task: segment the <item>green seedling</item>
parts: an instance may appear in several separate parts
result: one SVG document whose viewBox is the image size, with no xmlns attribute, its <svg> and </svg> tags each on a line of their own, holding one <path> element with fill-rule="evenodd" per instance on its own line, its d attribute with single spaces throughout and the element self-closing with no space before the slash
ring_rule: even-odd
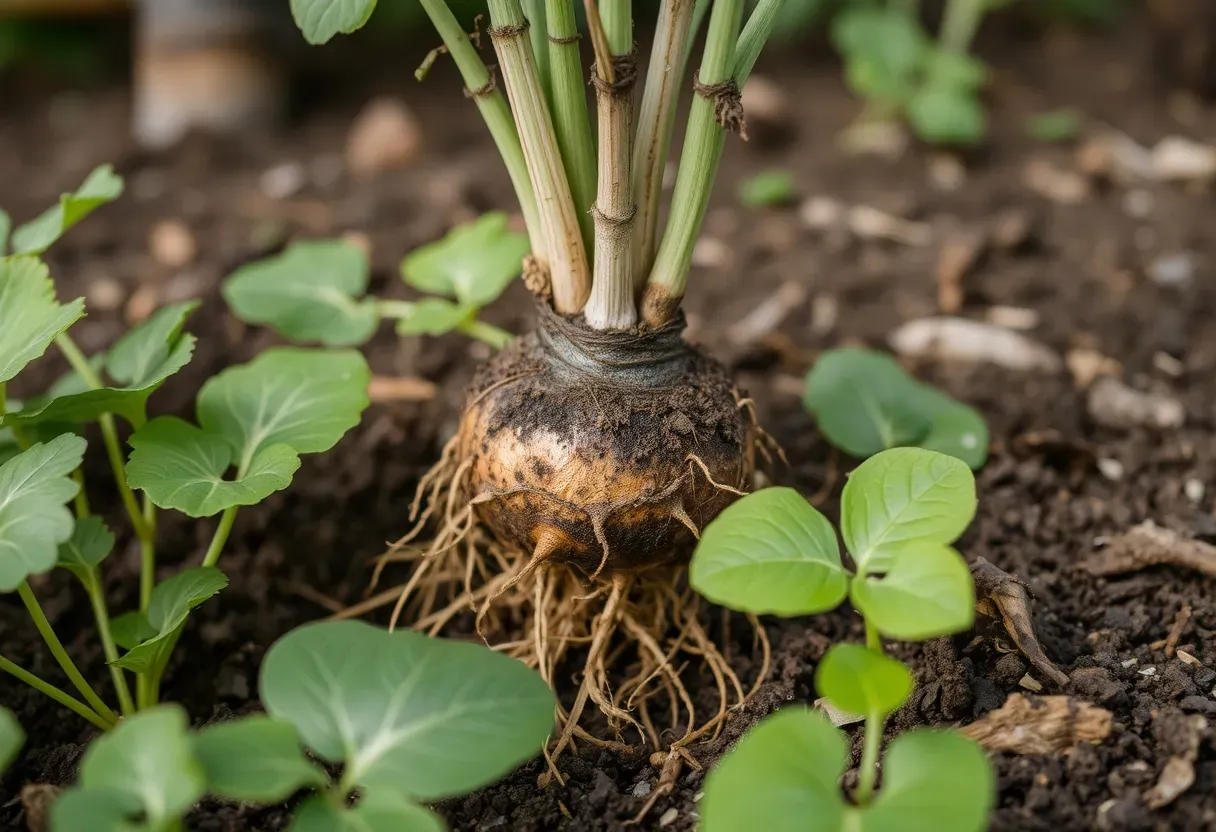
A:
<svg viewBox="0 0 1216 832">
<path fill-rule="evenodd" d="M 912 378 L 895 360 L 885 353 L 859 348 L 839 348 L 823 353 L 808 374 L 805 385 L 804 404 L 815 417 L 820 430 L 833 445 L 854 456 L 864 458 L 895 447 L 914 446 L 953 455 L 977 471 L 987 460 L 989 437 L 986 423 L 975 410 Z"/>
<path fill-rule="evenodd" d="M 1083 125 L 1083 115 L 1075 108 L 1067 107 L 1031 116 L 1026 123 L 1026 132 L 1037 141 L 1057 143 L 1070 141 L 1080 133 Z"/>
<path fill-rule="evenodd" d="M 796 201 L 797 191 L 793 177 L 789 172 L 781 170 L 772 170 L 763 172 L 747 180 L 740 186 L 739 199 L 742 204 L 748 207 L 758 207 L 786 205 Z"/>
<path fill-rule="evenodd" d="M 915 5 L 895 0 L 850 4 L 834 18 L 831 30 L 833 42 L 844 57 L 846 78 L 851 88 L 868 103 L 864 121 L 905 118 L 920 138 L 933 144 L 968 145 L 981 141 L 986 135 L 986 115 L 977 95 L 987 80 L 987 68 L 967 52 L 984 13 L 1009 0 L 949 0 L 937 42 L 925 32 L 915 12 Z"/>
<path fill-rule="evenodd" d="M 0 707 L 0 775 L 5 771 L 19 752 L 25 741 L 25 735 L 17 719 L 8 709 Z"/>
<path fill-rule="evenodd" d="M 196 302 L 166 306 L 117 340 L 106 353 L 86 357 L 66 330 L 85 313 L 83 300 L 59 302 L 48 268 L 37 256 L 91 211 L 122 193 L 122 182 L 107 165 L 95 170 L 75 193 L 64 195 L 58 205 L 10 235 L 14 254 L 0 258 L 0 592 L 16 592 L 79 699 L 0 655 L 0 669 L 33 686 L 104 731 L 157 702 L 163 672 L 191 610 L 223 589 L 228 580 L 216 566 L 240 506 L 256 503 L 289 484 L 303 454 L 328 450 L 361 418 L 370 374 L 363 356 L 349 351 L 290 349 L 268 351 L 249 364 L 227 370 L 205 384 L 197 400 L 198 426 L 173 417 L 148 418 L 148 399 L 192 358 L 195 338 L 183 330 Z M 141 556 L 139 608 L 112 620 L 103 591 L 102 572 L 116 536 L 90 509 L 81 464 L 88 444 L 82 434 L 96 425 Z M 118 705 L 113 709 L 75 666 L 36 599 L 28 579 L 59 567 L 73 574 L 88 595 Z M 196 518 L 221 515 L 202 563 L 155 583 L 157 509 L 175 509 Z M 20 402 L 6 399 L 7 384 L 54 344 L 73 370 L 44 392 Z M 131 428 L 129 459 L 119 438 L 117 418 Z"/>
<path fill-rule="evenodd" d="M 81 765 L 79 782 L 51 807 L 51 832 L 116 829 L 173 832 L 182 829 L 182 816 L 204 794 L 254 804 L 278 804 L 305 790 L 313 793 L 301 800 L 290 828 L 299 832 L 380 829 L 408 832 L 443 832 L 446 824 L 424 804 L 466 793 L 495 780 L 538 753 L 552 727 L 555 701 L 545 682 L 523 664 L 480 645 L 440 641 L 412 631 L 388 632 L 360 622 L 328 622 L 299 627 L 276 642 L 266 654 L 260 673 L 260 693 L 268 713 L 189 731 L 185 713 L 177 705 L 162 705 L 137 714 L 91 746 Z M 336 780 L 317 762 L 341 768 Z M 352 672 L 353 668 L 375 668 L 375 673 Z"/>
<path fill-rule="evenodd" d="M 689 573 L 692 586 L 718 604 L 755 614 L 804 615 L 830 611 L 848 597 L 865 620 L 867 646 L 836 644 L 817 668 L 816 688 L 837 709 L 864 717 L 864 739 L 856 789 L 847 799 L 838 784 L 849 760 L 844 736 L 821 714 L 800 708 L 782 710 L 750 731 L 709 776 L 702 808 L 702 829 L 711 832 L 755 827 L 770 830 L 922 830 L 936 832 L 974 832 L 983 828 L 994 796 L 994 780 L 981 750 L 972 741 L 950 732 L 914 731 L 894 740 L 886 756 L 881 790 L 874 797 L 884 720 L 910 695 L 914 681 L 905 666 L 883 654 L 882 637 L 922 640 L 967 630 L 973 622 L 975 597 L 970 571 L 951 545 L 970 523 L 976 507 L 974 478 L 966 465 L 952 456 L 917 448 L 900 448 L 878 452 L 852 472 L 842 495 L 840 530 L 854 569 L 843 566 L 835 528 L 792 488 L 768 488 L 739 499 L 707 527 L 696 550 Z"/>
<path fill-rule="evenodd" d="M 224 283 L 223 294 L 235 316 L 248 323 L 268 325 L 285 338 L 302 343 L 319 343 L 331 346 L 357 346 L 370 340 L 383 319 L 394 319 L 399 335 L 437 335 L 456 330 L 498 348 L 511 341 L 511 334 L 477 319 L 480 310 L 494 301 L 519 274 L 521 261 L 528 251 L 527 237 L 507 230 L 505 214 L 491 213 L 452 230 L 445 238 L 415 250 L 402 261 L 401 270 L 405 283 L 432 296 L 415 302 L 366 297 L 370 271 L 365 253 L 346 241 L 316 241 L 295 243 L 278 256 L 242 267 Z"/>
</svg>

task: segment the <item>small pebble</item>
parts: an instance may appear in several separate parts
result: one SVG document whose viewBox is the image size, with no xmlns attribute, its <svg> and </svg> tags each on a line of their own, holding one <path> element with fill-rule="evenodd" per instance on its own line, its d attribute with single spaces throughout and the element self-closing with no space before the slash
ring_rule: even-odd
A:
<svg viewBox="0 0 1216 832">
<path fill-rule="evenodd" d="M 1026 188 L 1058 204 L 1071 205 L 1083 202 L 1090 194 L 1089 184 L 1082 176 L 1072 171 L 1060 167 L 1045 159 L 1034 159 L 1023 168 L 1022 181 Z"/>
<path fill-rule="evenodd" d="M 121 283 L 112 277 L 105 276 L 93 280 L 89 285 L 86 291 L 86 303 L 89 310 L 94 311 L 108 312 L 120 308 L 125 298 L 125 292 Z"/>
<path fill-rule="evenodd" d="M 956 192 L 966 183 L 967 174 L 964 166 L 957 156 L 950 154 L 935 154 L 928 160 L 927 171 L 927 176 L 930 186 L 939 191 L 946 192 Z"/>
<path fill-rule="evenodd" d="M 1153 357 L 1153 363 L 1155 368 L 1166 374 L 1176 378 L 1181 377 L 1185 372 L 1185 366 L 1183 362 L 1173 356 L 1161 351 L 1157 351 Z"/>
<path fill-rule="evenodd" d="M 818 294 L 811 300 L 810 327 L 811 333 L 819 338 L 831 333 L 835 328 L 839 319 L 839 303 L 833 295 L 825 294 Z"/>
<path fill-rule="evenodd" d="M 124 312 L 125 321 L 130 325 L 136 325 L 150 316 L 157 306 L 157 294 L 154 288 L 146 284 L 139 287 L 128 299 Z"/>
<path fill-rule="evenodd" d="M 1070 349 L 1064 360 L 1076 385 L 1081 388 L 1088 388 L 1095 379 L 1102 375 L 1116 375 L 1120 373 L 1122 368 L 1119 362 L 1094 350 L 1085 348 Z"/>
<path fill-rule="evenodd" d="M 259 185 L 264 194 L 271 199 L 280 200 L 287 199 L 297 194 L 304 187 L 306 180 L 306 174 L 302 165 L 293 161 L 287 161 L 274 166 L 266 170 L 259 178 Z"/>
<path fill-rule="evenodd" d="M 1178 136 L 1169 136 L 1160 140 L 1151 152 L 1151 161 L 1153 172 L 1156 178 L 1163 181 L 1195 181 L 1209 179 L 1216 176 L 1216 148 Z"/>
<path fill-rule="evenodd" d="M 1155 666 L 1147 666 L 1137 671 L 1138 674 L 1146 676 L 1152 676 L 1156 674 L 1156 670 Z"/>
<path fill-rule="evenodd" d="M 192 262 L 197 255 L 197 244 L 194 236 L 184 224 L 176 220 L 166 220 L 154 224 L 149 237 L 149 248 L 156 261 L 162 265 L 175 269 L 181 268 Z"/>
<path fill-rule="evenodd" d="M 1145 426 L 1161 429 L 1181 428 L 1185 421 L 1185 408 L 1179 400 L 1167 395 L 1140 391 L 1129 387 L 1113 376 L 1102 376 L 1094 381 L 1089 390 L 1087 405 L 1090 417 L 1097 423 L 1106 427 L 1124 429 Z"/>
<path fill-rule="evenodd" d="M 1124 472 L 1124 466 L 1119 460 L 1111 458 L 1099 458 L 1096 463 L 1101 474 L 1111 481 L 1119 481 L 1123 478 Z"/>
<path fill-rule="evenodd" d="M 631 795 L 636 798 L 643 798 L 649 795 L 652 789 L 651 783 L 647 780 L 641 780 L 631 789 Z"/>
<path fill-rule="evenodd" d="M 659 819 L 659 824 L 660 828 L 665 828 L 675 822 L 679 815 L 679 813 L 677 809 L 673 807 L 668 809 Z"/>
<path fill-rule="evenodd" d="M 1150 263 L 1147 271 L 1150 278 L 1159 285 L 1170 287 L 1185 288 L 1192 283 L 1196 269 L 1195 257 L 1190 252 L 1178 252 L 1159 257 Z"/>
<path fill-rule="evenodd" d="M 1125 213 L 1130 217 L 1137 219 L 1146 219 L 1152 212 L 1155 205 L 1155 199 L 1152 193 L 1144 189 L 1134 188 L 1125 193 L 1122 200 L 1122 206 Z"/>
<path fill-rule="evenodd" d="M 1187 652 L 1182 650 L 1177 650 L 1175 655 L 1176 655 L 1178 659 L 1185 663 L 1195 667 L 1202 667 L 1202 663 L 1194 656 Z"/>
<path fill-rule="evenodd" d="M 1133 657 L 1133 658 L 1128 659 L 1121 662 L 1121 666 L 1125 669 L 1128 669 L 1138 664 L 1138 659 Z"/>
<path fill-rule="evenodd" d="M 1205 485 L 1201 480 L 1194 478 L 1188 478 L 1184 483 L 1184 493 L 1191 502 L 1197 504 L 1201 502 L 1205 494 Z"/>
<path fill-rule="evenodd" d="M 1029 674 L 1025 674 L 1019 682 L 1019 686 L 1033 692 L 1040 692 L 1043 688 L 1042 684 L 1035 679 Z"/>
<path fill-rule="evenodd" d="M 716 268 L 722 266 L 730 261 L 731 255 L 729 246 L 721 240 L 711 237 L 703 237 L 697 240 L 692 253 L 692 264 L 697 267 L 708 268 Z"/>
<path fill-rule="evenodd" d="M 1053 372 L 1062 368 L 1063 361 L 1054 350 L 1019 333 L 987 323 L 956 317 L 942 316 L 919 319 L 907 322 L 890 333 L 888 341 L 894 351 L 902 355 L 915 358 L 932 358 L 994 364 L 1008 369 L 1025 371 L 1038 370 Z"/>
<path fill-rule="evenodd" d="M 369 177 L 408 164 L 417 158 L 422 148 L 422 132 L 418 120 L 403 102 L 396 98 L 384 97 L 369 102 L 353 122 L 346 142 L 345 155 L 347 166 L 356 176 Z"/>
<path fill-rule="evenodd" d="M 842 220 L 845 214 L 845 208 L 840 202 L 829 197 L 818 196 L 807 199 L 802 205 L 799 211 L 799 217 L 805 226 L 813 230 L 823 230 L 838 225 Z"/>
</svg>

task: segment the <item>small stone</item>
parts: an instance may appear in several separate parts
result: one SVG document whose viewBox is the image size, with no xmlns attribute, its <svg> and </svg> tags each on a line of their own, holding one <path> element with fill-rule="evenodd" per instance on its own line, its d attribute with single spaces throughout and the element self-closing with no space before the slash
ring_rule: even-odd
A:
<svg viewBox="0 0 1216 832">
<path fill-rule="evenodd" d="M 1144 676 L 1154 676 L 1156 673 L 1156 666 L 1146 666 L 1146 667 L 1139 669 L 1137 673 Z"/>
<path fill-rule="evenodd" d="M 347 139 L 345 154 L 347 166 L 356 176 L 369 177 L 408 164 L 417 158 L 422 148 L 422 133 L 418 120 L 403 102 L 395 98 L 383 97 L 369 102 L 353 122 Z"/>
<path fill-rule="evenodd" d="M 810 329 L 812 334 L 818 337 L 826 336 L 834 330 L 839 319 L 839 303 L 833 294 L 818 294 L 811 300 Z"/>
<path fill-rule="evenodd" d="M 647 780 L 642 780 L 635 784 L 630 793 L 634 798 L 643 798 L 648 796 L 652 789 L 651 783 Z"/>
<path fill-rule="evenodd" d="M 1015 250 L 1030 241 L 1034 233 L 1033 224 L 1033 219 L 1030 213 L 1024 209 L 1014 208 L 1005 211 L 998 215 L 991 227 L 990 233 L 991 243 L 998 249 L 1008 251 Z"/>
<path fill-rule="evenodd" d="M 660 828 L 665 828 L 675 822 L 679 815 L 679 813 L 677 809 L 673 807 L 668 809 L 659 819 L 659 824 Z"/>
<path fill-rule="evenodd" d="M 1176 378 L 1181 377 L 1185 372 L 1186 368 L 1183 362 L 1173 356 L 1161 351 L 1157 351 L 1153 357 L 1153 364 L 1155 368 L 1166 374 Z"/>
<path fill-rule="evenodd" d="M 1089 415 L 1097 423 L 1106 427 L 1124 429 L 1145 426 L 1164 430 L 1182 427 L 1185 421 L 1185 408 L 1179 400 L 1167 395 L 1139 391 L 1129 387 L 1113 376 L 1103 376 L 1095 381 L 1090 388 L 1087 403 Z"/>
<path fill-rule="evenodd" d="M 904 155 L 911 141 L 909 131 L 897 120 L 864 120 L 854 122 L 839 135 L 839 147 L 846 153 L 852 155 L 874 155 L 890 161 L 896 161 Z"/>
<path fill-rule="evenodd" d="M 1125 213 L 1130 217 L 1137 219 L 1146 219 L 1152 212 L 1155 205 L 1155 198 L 1151 192 L 1141 188 L 1134 188 L 1125 193 L 1122 200 L 1122 206 Z"/>
<path fill-rule="evenodd" d="M 266 196 L 275 200 L 284 200 L 296 195 L 304 186 L 306 182 L 306 173 L 302 165 L 293 161 L 287 161 L 274 166 L 266 170 L 259 178 L 259 184 L 261 189 Z"/>
<path fill-rule="evenodd" d="M 920 247 L 928 245 L 932 242 L 932 229 L 927 223 L 910 221 L 890 214 L 872 206 L 864 205 L 854 205 L 847 213 L 848 226 L 854 234 L 864 239 L 884 239 L 910 246 Z"/>
<path fill-rule="evenodd" d="M 1196 478 L 1189 478 L 1184 481 L 1184 493 L 1191 502 L 1197 504 L 1203 500 L 1205 493 L 1205 486 L 1203 482 Z"/>
<path fill-rule="evenodd" d="M 1066 364 L 1077 386 L 1081 388 L 1088 388 L 1097 377 L 1104 375 L 1118 375 L 1122 370 L 1121 363 L 1092 349 L 1078 348 L 1069 351 L 1066 355 Z"/>
<path fill-rule="evenodd" d="M 1019 682 L 1019 686 L 1036 693 L 1042 691 L 1043 685 L 1027 673 L 1023 676 Z"/>
<path fill-rule="evenodd" d="M 108 312 L 118 309 L 122 304 L 125 298 L 125 290 L 120 282 L 110 276 L 102 276 L 90 282 L 86 291 L 86 306 L 91 311 Z"/>
<path fill-rule="evenodd" d="M 1149 277 L 1158 285 L 1175 288 L 1186 288 L 1192 283 L 1196 269 L 1195 257 L 1190 252 L 1178 252 L 1159 257 L 1152 261 L 1147 270 Z"/>
<path fill-rule="evenodd" d="M 805 226 L 813 230 L 824 230 L 840 224 L 845 214 L 845 207 L 838 201 L 832 198 L 819 196 L 807 199 L 802 205 L 799 211 L 799 218 Z"/>
<path fill-rule="evenodd" d="M 1175 654 L 1180 661 L 1195 667 L 1202 667 L 1201 661 L 1191 654 L 1183 650 L 1177 650 Z"/>
<path fill-rule="evenodd" d="M 731 254 L 729 246 L 721 240 L 711 237 L 702 237 L 695 243 L 692 255 L 692 265 L 704 268 L 718 268 L 730 262 Z"/>
<path fill-rule="evenodd" d="M 1155 178 L 1164 181 L 1196 181 L 1208 179 L 1216 176 L 1216 148 L 1179 136 L 1169 136 L 1159 141 L 1151 152 L 1151 164 Z"/>
<path fill-rule="evenodd" d="M 987 323 L 956 317 L 940 316 L 909 321 L 896 329 L 888 337 L 888 342 L 896 353 L 913 358 L 932 358 L 994 364 L 1008 369 L 1025 371 L 1040 370 L 1052 372 L 1060 370 L 1063 362 L 1054 350 L 1019 333 Z"/>
<path fill-rule="evenodd" d="M 139 287 L 128 299 L 124 312 L 124 316 L 128 325 L 135 325 L 147 319 L 157 307 L 158 300 L 156 290 L 152 287 L 146 284 Z"/>
<path fill-rule="evenodd" d="M 1124 466 L 1119 460 L 1111 458 L 1099 458 L 1096 463 L 1100 473 L 1108 479 L 1112 481 L 1119 481 L 1123 478 L 1124 472 Z"/>
<path fill-rule="evenodd" d="M 946 192 L 956 192 L 966 183 L 967 174 L 964 166 L 957 156 L 950 154 L 939 154 L 930 157 L 927 167 L 927 176 L 930 186 L 939 191 Z"/>
<path fill-rule="evenodd" d="M 197 244 L 194 236 L 186 225 L 176 220 L 165 220 L 154 225 L 149 237 L 149 247 L 153 257 L 162 265 L 175 269 L 181 268 L 191 263 L 197 255 Z"/>
<path fill-rule="evenodd" d="M 1134 657 L 1129 659 L 1128 659 L 1121 662 L 1121 666 L 1125 669 L 1128 669 L 1138 664 L 1138 659 Z"/>
<path fill-rule="evenodd" d="M 1060 167 L 1045 159 L 1034 159 L 1024 167 L 1022 178 L 1023 184 L 1030 190 L 1058 204 L 1069 205 L 1079 204 L 1089 196 L 1090 190 L 1088 182 L 1080 175 L 1074 172 Z"/>
</svg>

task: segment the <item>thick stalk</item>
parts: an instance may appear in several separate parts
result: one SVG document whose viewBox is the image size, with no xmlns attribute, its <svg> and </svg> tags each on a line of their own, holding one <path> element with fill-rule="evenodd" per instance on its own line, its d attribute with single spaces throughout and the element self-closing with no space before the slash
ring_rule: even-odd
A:
<svg viewBox="0 0 1216 832">
<path fill-rule="evenodd" d="M 594 242 L 594 229 L 590 211 L 595 200 L 596 184 L 596 151 L 592 135 L 574 6 L 574 0 L 547 0 L 548 49 L 551 75 L 550 96 L 555 133 L 572 194 L 585 248 L 590 248 Z"/>
<path fill-rule="evenodd" d="M 732 78 L 735 48 L 741 24 L 743 0 L 715 0 L 710 16 L 705 51 L 699 71 L 667 227 L 662 239 L 643 297 L 642 314 L 648 324 L 659 326 L 670 320 L 677 311 L 686 286 L 693 248 L 701 229 L 722 152 L 726 127 L 742 129 L 742 111 L 737 87 Z"/>
<path fill-rule="evenodd" d="M 785 0 L 759 0 L 746 23 L 736 45 L 733 77 L 740 89 L 742 89 L 774 27 L 779 13 L 784 6 Z"/>
<path fill-rule="evenodd" d="M 638 208 L 635 223 L 634 270 L 635 291 L 641 293 L 653 262 L 658 232 L 658 221 L 663 179 L 668 157 L 684 63 L 689 50 L 694 0 L 664 0 L 659 12 L 639 117 L 632 166 L 634 198 Z"/>
<path fill-rule="evenodd" d="M 692 48 L 701 30 L 710 7 L 710 0 L 695 0 L 692 15 L 689 38 L 684 51 L 681 57 L 679 74 L 680 78 L 685 77 L 692 52 Z"/>
<path fill-rule="evenodd" d="M 114 664 L 118 658 L 118 651 L 112 636 L 109 613 L 97 569 L 93 568 L 84 584 L 93 610 L 105 656 L 123 715 L 131 715 L 136 711 L 123 669 Z"/>
<path fill-rule="evenodd" d="M 95 713 L 111 724 L 118 722 L 118 717 L 95 692 L 79 671 L 59 640 L 27 582 L 23 581 L 18 587 L 18 593 L 26 607 L 36 627 L 55 658 L 69 679 Z"/>
<path fill-rule="evenodd" d="M 581 310 L 590 292 L 590 277 L 586 254 L 568 179 L 563 165 L 545 95 L 539 81 L 527 31 L 528 27 L 519 0 L 490 0 L 489 8 L 493 25 L 490 32 L 502 71 L 529 173 L 537 194 L 540 218 L 548 243 L 548 258 L 538 256 L 550 271 L 554 307 L 559 313 L 572 314 Z"/>
<path fill-rule="evenodd" d="M 867 618 L 865 624 L 866 645 L 868 649 L 880 654 L 884 653 L 880 635 L 878 631 Z"/>
<path fill-rule="evenodd" d="M 985 0 L 949 0 L 946 7 L 939 35 L 939 43 L 943 50 L 959 54 L 966 54 L 983 18 L 985 7 Z"/>
<path fill-rule="evenodd" d="M 536 65 L 537 74 L 546 95 L 550 95 L 552 90 L 550 64 L 548 46 L 545 0 L 522 0 L 524 13 L 529 24 L 529 34 Z"/>
<path fill-rule="evenodd" d="M 486 124 L 506 167 L 524 216 L 533 253 L 542 259 L 547 256 L 548 246 L 519 136 L 508 103 L 464 31 L 444 0 L 419 0 L 461 73 L 466 89 L 466 96 L 474 100 Z"/>
<path fill-rule="evenodd" d="M 596 49 L 594 84 L 596 89 L 598 137 L 598 176 L 596 204 L 593 214 L 595 226 L 594 279 L 590 296 L 584 310 L 586 322 L 593 328 L 603 330 L 628 328 L 637 323 L 633 262 L 633 232 L 635 212 L 630 171 L 632 152 L 633 91 L 637 76 L 636 60 L 633 54 L 629 0 L 606 0 L 602 21 L 595 0 L 586 0 L 588 22 Z"/>
<path fill-rule="evenodd" d="M 104 732 L 114 728 L 115 722 L 108 722 L 86 705 L 55 686 L 30 673 L 4 657 L 0 655 L 0 671 L 6 672 L 71 710 Z"/>
</svg>

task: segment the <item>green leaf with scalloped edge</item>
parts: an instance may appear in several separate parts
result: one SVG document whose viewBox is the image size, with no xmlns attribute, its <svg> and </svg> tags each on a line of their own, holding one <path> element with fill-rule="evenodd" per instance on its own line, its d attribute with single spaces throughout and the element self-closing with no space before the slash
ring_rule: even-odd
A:
<svg viewBox="0 0 1216 832">
<path fill-rule="evenodd" d="M 412 304 L 410 313 L 399 318 L 395 331 L 400 335 L 440 335 L 453 331 L 475 319 L 477 308 L 470 306 L 463 306 L 441 298 L 426 298 Z"/>
<path fill-rule="evenodd" d="M 43 355 L 53 340 L 84 315 L 84 300 L 77 299 L 67 304 L 58 303 L 47 265 L 32 257 L 0 257 L 0 383 L 7 383 L 32 361 Z"/>
<path fill-rule="evenodd" d="M 337 34 L 350 34 L 362 28 L 370 18 L 376 7 L 378 0 L 291 0 L 290 6 L 294 20 L 308 42 L 314 45 L 325 44 Z"/>
<path fill-rule="evenodd" d="M 215 595 L 227 586 L 229 580 L 219 569 L 207 566 L 183 570 L 157 585 L 151 595 L 146 614 L 142 614 L 148 625 L 147 630 L 156 633 L 143 640 L 113 663 L 119 666 L 137 672 L 145 672 L 160 665 L 171 646 L 170 635 L 183 624 L 192 609 Z"/>
<path fill-rule="evenodd" d="M 124 183 L 109 164 L 103 164 L 92 171 L 79 188 L 73 193 L 63 194 L 57 204 L 30 222 L 17 228 L 11 235 L 12 250 L 16 255 L 40 254 L 48 248 L 67 231 L 97 208 L 119 198 L 123 191 Z"/>
<path fill-rule="evenodd" d="M 455 299 L 461 306 L 482 308 L 498 298 L 522 270 L 522 259 L 531 251 L 527 236 L 507 230 L 507 216 L 500 212 L 490 212 L 471 222 L 455 227 L 442 239 L 415 249 L 405 257 L 401 265 L 402 275 L 408 284 L 422 291 Z"/>
<path fill-rule="evenodd" d="M 0 465 L 0 593 L 13 591 L 30 576 L 48 571 L 56 565 L 59 545 L 70 539 L 74 526 L 72 515 L 66 505 L 79 492 L 79 485 L 69 477 L 81 464 L 86 446 L 84 438 L 65 434 L 46 443 L 38 443 Z"/>
</svg>

